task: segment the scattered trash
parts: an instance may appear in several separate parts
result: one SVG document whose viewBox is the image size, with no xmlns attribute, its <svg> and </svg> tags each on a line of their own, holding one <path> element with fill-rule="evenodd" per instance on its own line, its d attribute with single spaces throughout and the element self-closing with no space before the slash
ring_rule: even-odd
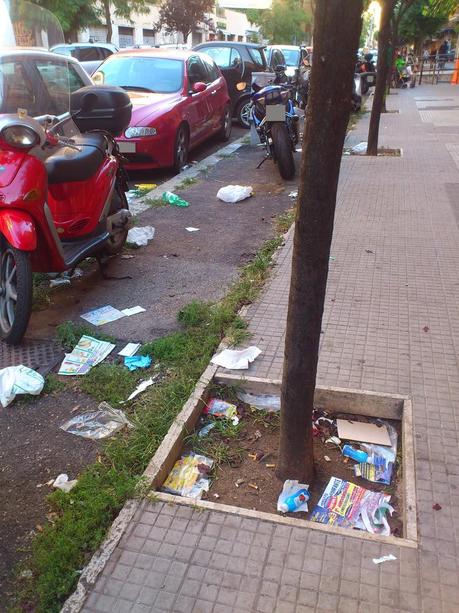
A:
<svg viewBox="0 0 459 613">
<path fill-rule="evenodd" d="M 423 330 L 425 333 L 429 332 L 430 328 L 428 326 L 424 326 L 423 329 Z"/>
<path fill-rule="evenodd" d="M 58 372 L 59 375 L 84 375 L 88 373 L 90 369 L 104 360 L 111 352 L 115 348 L 114 344 L 85 335 L 80 338 L 78 343 L 71 353 L 66 354 Z"/>
<path fill-rule="evenodd" d="M 20 578 L 25 579 L 29 579 L 33 577 L 33 573 L 32 570 L 28 569 L 26 569 L 19 574 Z"/>
<path fill-rule="evenodd" d="M 130 316 L 144 312 L 146 312 L 146 309 L 140 306 L 134 306 L 136 307 L 127 308 L 120 311 L 126 316 L 130 317 Z"/>
<path fill-rule="evenodd" d="M 253 483 L 248 483 L 248 487 L 249 487 L 255 490 L 259 490 L 259 489 L 258 485 L 257 485 Z"/>
<path fill-rule="evenodd" d="M 252 186 L 231 185 L 227 185 L 227 186 L 220 188 L 216 195 L 218 199 L 228 203 L 235 203 L 241 201 L 250 197 L 253 195 L 253 190 Z"/>
<path fill-rule="evenodd" d="M 174 206 L 183 207 L 188 207 L 189 203 L 175 194 L 169 191 L 165 191 L 162 195 L 162 200 L 167 203 Z"/>
<path fill-rule="evenodd" d="M 152 377 L 147 380 L 140 382 L 133 392 L 130 395 L 125 402 L 129 401 L 133 399 L 138 395 L 144 391 L 150 386 L 154 384 L 156 379 L 159 377 L 157 376 L 153 378 Z"/>
<path fill-rule="evenodd" d="M 72 434 L 95 440 L 106 438 L 113 435 L 126 426 L 132 428 L 133 424 L 129 421 L 123 411 L 115 409 L 105 402 L 101 402 L 98 407 L 97 411 L 89 412 L 73 417 L 62 425 L 61 429 Z"/>
<path fill-rule="evenodd" d="M 359 155 L 366 154 L 367 148 L 367 142 L 360 142 L 360 143 L 351 148 L 350 153 L 354 155 Z"/>
<path fill-rule="evenodd" d="M 257 430 L 254 432 L 254 436 L 256 440 L 257 440 L 262 437 L 261 431 Z"/>
<path fill-rule="evenodd" d="M 274 464 L 265 464 L 266 468 L 273 468 L 277 465 Z"/>
<path fill-rule="evenodd" d="M 122 318 L 125 316 L 121 311 L 109 305 L 107 305 L 81 315 L 80 317 L 95 326 L 100 326 Z"/>
<path fill-rule="evenodd" d="M 206 405 L 203 412 L 206 414 L 212 415 L 215 417 L 229 419 L 236 426 L 239 422 L 239 418 L 237 414 L 237 407 L 233 404 L 223 400 L 214 398 L 209 401 Z"/>
<path fill-rule="evenodd" d="M 346 440 L 351 440 L 379 445 L 385 445 L 390 446 L 391 442 L 387 427 L 383 424 L 370 423 L 364 422 L 341 419 L 336 420 L 339 438 Z"/>
<path fill-rule="evenodd" d="M 125 356 L 129 357 L 134 355 L 137 352 L 141 345 L 140 343 L 129 343 L 117 354 L 124 357 Z"/>
<path fill-rule="evenodd" d="M 397 559 L 393 554 L 389 554 L 378 558 L 373 558 L 372 560 L 374 564 L 380 564 L 384 562 L 397 560 Z"/>
<path fill-rule="evenodd" d="M 341 441 L 338 437 L 334 436 L 332 436 L 325 440 L 325 444 L 332 444 L 340 448 L 341 446 Z"/>
<path fill-rule="evenodd" d="M 69 480 L 68 474 L 59 474 L 53 482 L 52 485 L 54 488 L 59 489 L 67 493 L 77 484 L 78 480 Z"/>
<path fill-rule="evenodd" d="M 58 277 L 58 278 L 50 280 L 49 287 L 52 288 L 65 285 L 70 285 L 71 281 L 69 277 Z"/>
<path fill-rule="evenodd" d="M 189 232 L 195 232 L 199 231 L 199 228 L 191 227 L 186 227 L 185 229 Z"/>
<path fill-rule="evenodd" d="M 263 410 L 267 412 L 276 412 L 280 411 L 281 401 L 280 397 L 278 396 L 263 394 L 258 395 L 246 392 L 238 391 L 237 394 L 238 399 L 247 404 L 259 410 Z"/>
<path fill-rule="evenodd" d="M 210 485 L 210 481 L 207 476 L 213 465 L 213 460 L 204 456 L 195 454 L 191 451 L 189 454 L 181 457 L 175 464 L 163 485 L 161 490 L 173 494 L 191 498 L 201 498 L 203 492 L 209 490 Z"/>
<path fill-rule="evenodd" d="M 121 260 L 122 259 L 128 260 L 126 259 L 131 259 L 135 258 L 135 256 L 130 254 L 122 254 L 121 256 Z"/>
<path fill-rule="evenodd" d="M 391 483 L 393 470 L 395 465 L 397 453 L 397 432 L 395 428 L 389 424 L 385 424 L 390 436 L 391 446 L 386 446 L 363 443 L 360 445 L 369 456 L 365 463 L 361 463 L 354 466 L 354 474 L 367 480 L 373 482 L 382 483 L 388 485 Z"/>
<path fill-rule="evenodd" d="M 352 459 L 360 463 L 365 463 L 368 459 L 368 454 L 362 450 L 358 450 L 349 445 L 344 445 L 342 451 L 343 455 Z"/>
<path fill-rule="evenodd" d="M 132 356 L 124 356 L 124 364 L 130 371 L 134 371 L 139 368 L 143 369 L 147 368 L 151 365 L 152 361 L 150 355 L 136 355 Z"/>
<path fill-rule="evenodd" d="M 373 492 L 349 482 L 332 476 L 319 501 L 313 510 L 310 520 L 319 523 L 351 528 L 353 527 L 377 534 L 390 535 L 390 529 L 385 515 L 387 510 L 391 515 L 394 509 L 389 505 L 390 495 L 378 492 Z"/>
<path fill-rule="evenodd" d="M 278 498 L 277 506 L 277 510 L 282 513 L 295 512 L 308 512 L 308 507 L 307 503 L 310 497 L 307 484 L 302 484 L 295 480 L 286 480 L 284 483 L 283 488 Z"/>
<path fill-rule="evenodd" d="M 238 487 L 246 482 L 245 481 L 245 480 L 240 478 L 235 482 L 235 486 Z"/>
<path fill-rule="evenodd" d="M 441 505 L 437 503 L 435 503 L 432 507 L 432 509 L 437 511 L 442 509 Z"/>
<path fill-rule="evenodd" d="M 198 436 L 201 438 L 205 436 L 215 427 L 216 423 L 214 422 L 210 422 L 198 431 Z"/>
<path fill-rule="evenodd" d="M 127 243 L 134 245 L 138 247 L 145 246 L 147 245 L 149 241 L 153 239 L 155 234 L 155 228 L 151 226 L 146 226 L 142 227 L 134 227 L 129 229 L 127 237 Z"/>
<path fill-rule="evenodd" d="M 150 191 L 156 188 L 157 186 L 157 184 L 151 183 L 143 183 L 141 184 L 136 184 L 135 186 L 135 190 L 132 191 L 136 192 L 148 190 Z"/>
<path fill-rule="evenodd" d="M 330 261 L 334 261 L 337 259 L 333 256 L 330 256 L 329 259 Z"/>
<path fill-rule="evenodd" d="M 242 369 L 248 369 L 250 363 L 254 361 L 261 353 L 261 350 L 257 347 L 251 346 L 246 349 L 240 350 L 234 350 L 226 349 L 214 356 L 211 361 L 214 364 L 224 367 L 224 368 L 237 370 Z"/>
<path fill-rule="evenodd" d="M 44 387 L 45 381 L 41 374 L 23 365 L 10 366 L 0 370 L 0 403 L 5 408 L 11 403 L 18 394 L 24 394 L 39 395 Z"/>
<path fill-rule="evenodd" d="M 327 462 L 331 462 L 331 458 L 327 455 L 324 455 L 324 460 Z"/>
<path fill-rule="evenodd" d="M 367 254 L 374 254 L 374 251 L 370 250 L 371 249 L 367 249 L 365 250 Z"/>
<path fill-rule="evenodd" d="M 288 194 L 289 198 L 294 199 L 296 199 L 298 196 L 298 190 L 295 190 L 293 191 Z"/>
</svg>

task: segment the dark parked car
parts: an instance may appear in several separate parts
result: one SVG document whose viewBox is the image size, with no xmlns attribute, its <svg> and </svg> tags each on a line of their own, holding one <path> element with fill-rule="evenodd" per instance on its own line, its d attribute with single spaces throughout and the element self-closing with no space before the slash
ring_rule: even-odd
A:
<svg viewBox="0 0 459 613">
<path fill-rule="evenodd" d="M 228 41 L 214 41 L 198 44 L 194 49 L 208 53 L 219 67 L 227 83 L 229 93 L 231 100 L 232 114 L 243 127 L 249 128 L 251 83 L 252 83 L 252 72 L 265 72 L 267 68 L 267 63 L 263 45 Z"/>
<path fill-rule="evenodd" d="M 71 44 L 67 44 L 57 45 L 51 48 L 51 51 L 59 54 L 73 57 L 78 60 L 89 75 L 93 74 L 104 60 L 118 50 L 115 46 L 109 43 L 75 43 Z"/>
</svg>

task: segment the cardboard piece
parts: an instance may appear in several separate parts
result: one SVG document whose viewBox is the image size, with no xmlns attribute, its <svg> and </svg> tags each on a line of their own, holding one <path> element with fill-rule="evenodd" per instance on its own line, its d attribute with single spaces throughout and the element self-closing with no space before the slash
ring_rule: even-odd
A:
<svg viewBox="0 0 459 613">
<path fill-rule="evenodd" d="M 341 419 L 337 419 L 337 423 L 338 435 L 340 439 L 376 444 L 376 445 L 391 446 L 391 440 L 386 426 L 384 425 L 379 426 L 373 423 L 368 423 Z"/>
</svg>

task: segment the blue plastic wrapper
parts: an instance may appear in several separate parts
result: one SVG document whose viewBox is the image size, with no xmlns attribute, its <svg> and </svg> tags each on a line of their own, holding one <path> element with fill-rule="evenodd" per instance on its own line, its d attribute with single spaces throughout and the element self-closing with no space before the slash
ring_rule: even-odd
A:
<svg viewBox="0 0 459 613">
<path fill-rule="evenodd" d="M 134 371 L 138 368 L 147 368 L 151 365 L 152 361 L 151 357 L 147 355 L 148 356 L 138 355 L 132 356 L 126 356 L 124 359 L 124 364 L 130 371 Z"/>
</svg>

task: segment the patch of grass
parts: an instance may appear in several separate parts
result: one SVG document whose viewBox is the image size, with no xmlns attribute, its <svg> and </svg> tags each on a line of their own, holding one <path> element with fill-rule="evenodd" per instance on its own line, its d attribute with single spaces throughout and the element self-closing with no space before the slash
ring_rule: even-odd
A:
<svg viewBox="0 0 459 613">
<path fill-rule="evenodd" d="M 82 378 L 80 384 L 80 389 L 84 392 L 92 396 L 99 401 L 105 401 L 114 406 L 120 402 L 125 400 L 135 388 L 138 381 L 145 372 L 145 370 L 139 371 L 130 371 L 123 365 L 117 364 L 103 363 L 98 366 L 90 370 L 89 373 Z"/>
<path fill-rule="evenodd" d="M 168 205 L 167 204 L 162 198 L 144 198 L 143 203 L 151 208 L 162 208 Z"/>
<path fill-rule="evenodd" d="M 218 157 L 221 159 L 230 159 L 236 157 L 236 152 L 231 152 L 233 153 L 222 153 L 218 154 Z"/>
<path fill-rule="evenodd" d="M 185 177 L 180 183 L 175 186 L 175 189 L 180 190 L 185 189 L 197 183 L 198 183 L 198 179 L 195 177 Z"/>
<path fill-rule="evenodd" d="M 130 190 L 133 195 L 137 198 L 140 198 L 151 192 L 156 186 L 157 188 L 156 184 L 150 184 L 147 186 L 143 186 L 142 184 L 140 185 L 136 185 L 134 189 Z"/>
<path fill-rule="evenodd" d="M 296 210 L 295 208 L 292 208 L 279 215 L 276 219 L 276 228 L 278 232 L 285 234 L 289 229 L 295 220 Z"/>
<path fill-rule="evenodd" d="M 116 339 L 110 336 L 100 332 L 89 325 L 76 323 L 69 320 L 58 325 L 56 329 L 56 336 L 63 349 L 70 352 L 77 344 L 81 337 L 81 336 L 86 335 L 102 340 L 110 342 L 116 342 Z"/>
<path fill-rule="evenodd" d="M 253 261 L 242 269 L 239 280 L 234 282 L 224 299 L 217 304 L 193 302 L 178 314 L 183 330 L 143 345 L 141 354 L 148 353 L 167 370 L 167 375 L 161 382 L 150 387 L 132 403 L 122 405 L 135 427 L 103 442 L 98 462 L 88 466 L 79 477 L 78 485 L 68 494 L 57 491 L 48 498 L 56 517 L 54 524 L 49 523 L 35 538 L 31 560 L 27 563 L 33 574 L 32 579 L 22 582 L 23 588 L 16 610 L 40 613 L 57 613 L 66 597 L 74 589 L 79 577 L 79 571 L 102 541 L 108 528 L 126 500 L 139 492 L 136 487 L 141 481 L 142 473 L 166 434 L 173 420 L 184 404 L 221 340 L 228 332 L 241 333 L 246 331 L 245 323 L 237 316 L 239 308 L 255 299 L 268 275 L 273 254 L 282 241 L 282 236 L 265 242 Z M 81 389 L 99 400 L 105 400 L 113 404 L 125 399 L 135 386 L 138 380 L 145 377 L 145 371 L 131 373 L 120 365 L 100 364 L 81 380 Z M 222 423 L 215 428 L 216 432 L 213 438 L 203 442 L 202 450 L 218 462 L 234 463 L 239 461 L 239 451 L 230 449 L 225 439 L 237 437 L 237 427 Z M 67 322 L 58 327 L 58 337 L 63 346 L 72 349 L 83 333 L 95 335 L 99 338 L 108 338 L 86 326 Z"/>
<path fill-rule="evenodd" d="M 65 388 L 65 383 L 57 377 L 58 376 L 50 372 L 45 379 L 45 384 L 43 390 L 43 394 L 52 394 L 61 391 Z"/>
</svg>

